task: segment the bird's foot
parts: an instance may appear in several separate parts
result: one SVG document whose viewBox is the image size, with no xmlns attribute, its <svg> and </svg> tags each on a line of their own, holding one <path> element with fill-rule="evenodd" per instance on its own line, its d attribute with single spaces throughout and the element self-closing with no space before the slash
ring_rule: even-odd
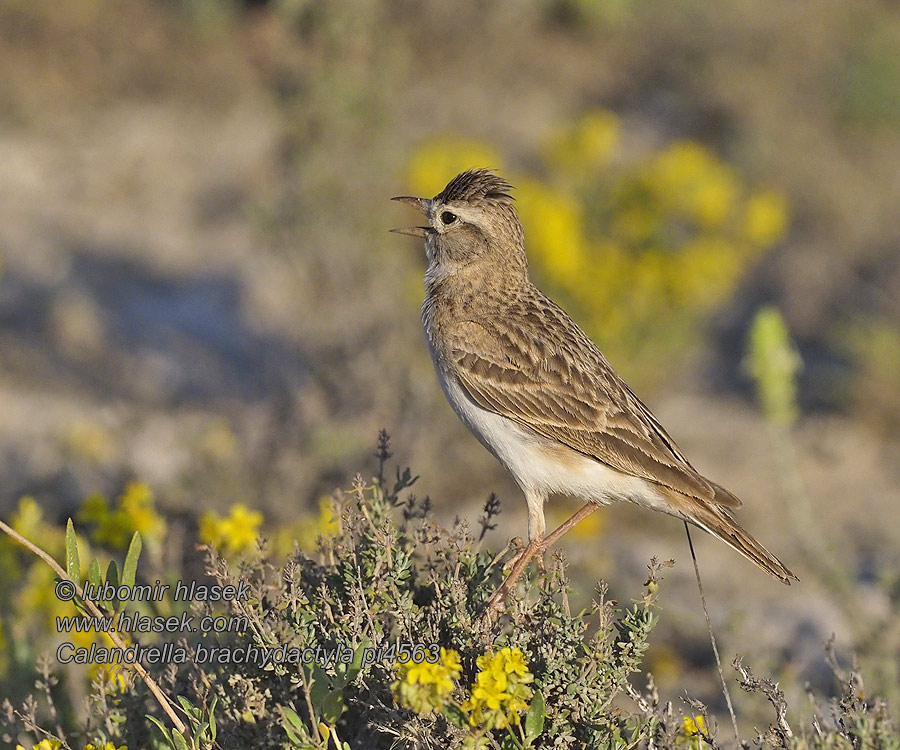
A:
<svg viewBox="0 0 900 750">
<path fill-rule="evenodd" d="M 504 610 L 506 598 L 532 558 L 536 558 L 539 569 L 542 574 L 546 572 L 543 559 L 545 553 L 549 545 L 545 539 L 535 539 L 506 563 L 504 570 L 509 572 L 506 578 L 489 599 L 481 616 L 482 623 L 489 626 L 495 623 L 500 613 Z"/>
<path fill-rule="evenodd" d="M 525 546 L 521 537 L 515 537 L 512 541 L 510 546 L 518 550 L 503 566 L 503 574 L 508 575 L 517 566 L 525 555 L 529 559 L 534 558 L 541 574 L 546 574 L 546 567 L 544 557 L 549 545 L 539 545 L 533 549 L 534 541 Z M 544 540 L 536 540 L 540 542 Z"/>
</svg>

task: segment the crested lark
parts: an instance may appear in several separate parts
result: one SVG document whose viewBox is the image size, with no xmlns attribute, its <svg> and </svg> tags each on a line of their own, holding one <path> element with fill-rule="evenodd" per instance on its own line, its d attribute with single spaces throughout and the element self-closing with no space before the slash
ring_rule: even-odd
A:
<svg viewBox="0 0 900 750">
<path fill-rule="evenodd" d="M 523 231 L 506 181 L 487 170 L 473 169 L 456 176 L 434 199 L 396 197 L 424 212 L 429 225 L 392 231 L 423 238 L 429 266 L 425 278 L 426 293 L 422 315 L 429 348 L 442 389 L 460 419 L 515 478 L 527 501 L 529 545 L 513 563 L 510 575 L 489 603 L 488 610 L 501 608 L 504 596 L 533 555 L 542 555 L 550 544 L 594 509 L 615 501 L 627 500 L 692 523 L 713 534 L 785 584 L 797 577 L 734 521 L 732 513 L 742 501 L 695 470 L 657 420 L 615 372 L 599 349 L 563 310 L 533 285 L 528 274 Z M 551 535 L 545 537 L 544 502 L 554 492 L 579 498 L 587 504 Z"/>
</svg>

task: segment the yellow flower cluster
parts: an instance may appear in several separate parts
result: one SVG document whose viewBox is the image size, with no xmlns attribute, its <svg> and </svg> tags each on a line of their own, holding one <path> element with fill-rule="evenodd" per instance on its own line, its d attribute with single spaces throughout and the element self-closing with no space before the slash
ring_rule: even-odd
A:
<svg viewBox="0 0 900 750">
<path fill-rule="evenodd" d="M 261 512 L 249 510 L 244 504 L 234 504 L 228 516 L 222 517 L 211 511 L 204 514 L 200 521 L 199 536 L 204 543 L 212 545 L 224 552 L 239 553 L 254 546 L 258 537 L 263 518 Z"/>
<path fill-rule="evenodd" d="M 58 740 L 51 740 L 45 738 L 37 744 L 32 746 L 32 750 L 60 750 L 62 743 Z M 116 748 L 110 741 L 101 746 L 96 746 L 90 743 L 85 746 L 84 750 L 127 750 L 126 745 Z M 16 744 L 16 750 L 26 750 L 21 744 Z"/>
<path fill-rule="evenodd" d="M 469 699 L 462 704 L 461 709 L 469 715 L 469 723 L 475 727 L 483 727 L 487 729 L 504 728 L 511 724 L 518 724 L 520 720 L 520 713 L 526 710 L 533 693 L 528 684 L 534 680 L 520 649 L 505 647 L 495 654 L 487 654 L 477 658 L 478 673 Z"/>
<path fill-rule="evenodd" d="M 784 236 L 788 223 L 788 203 L 777 190 L 749 188 L 736 170 L 701 143 L 685 140 L 675 142 L 636 160 L 634 143 L 624 144 L 624 130 L 617 115 L 604 109 L 590 112 L 573 125 L 550 134 L 542 153 L 547 180 L 503 172 L 516 187 L 517 206 L 526 234 L 529 255 L 540 281 L 602 345 L 613 362 L 632 367 L 624 373 L 640 386 L 647 373 L 670 372 L 673 357 L 686 350 L 701 336 L 703 319 L 732 292 L 752 263 Z M 424 144 L 410 162 L 410 187 L 420 195 L 433 195 L 457 172 L 473 166 L 503 167 L 493 150 L 477 142 L 444 137 Z"/>
<path fill-rule="evenodd" d="M 454 680 L 461 675 L 461 666 L 458 652 L 441 648 L 439 661 L 434 663 L 424 661 L 417 664 L 409 660 L 405 662 L 396 662 L 399 679 L 392 683 L 391 688 L 397 702 L 421 715 L 440 712 L 454 688 Z"/>
<path fill-rule="evenodd" d="M 703 715 L 698 715 L 694 716 L 684 716 L 681 729 L 679 736 L 679 744 L 693 750 L 703 750 L 704 746 L 704 742 L 701 733 L 706 733 L 706 729 L 705 720 Z"/>
<path fill-rule="evenodd" d="M 126 549 L 135 531 L 140 532 L 143 544 L 153 546 L 159 543 L 166 533 L 166 521 L 155 511 L 153 493 L 149 486 L 142 482 L 130 482 L 112 508 L 108 500 L 99 494 L 92 495 L 86 499 L 78 515 L 78 521 L 92 526 L 91 539 L 96 543 L 114 549 Z"/>
</svg>

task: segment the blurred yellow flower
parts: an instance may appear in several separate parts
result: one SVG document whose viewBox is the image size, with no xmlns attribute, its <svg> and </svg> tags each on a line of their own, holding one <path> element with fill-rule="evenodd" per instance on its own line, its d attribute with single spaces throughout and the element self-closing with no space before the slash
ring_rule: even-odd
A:
<svg viewBox="0 0 900 750">
<path fill-rule="evenodd" d="M 453 176 L 472 167 L 501 169 L 502 162 L 497 152 L 481 142 L 452 136 L 436 138 L 425 143 L 416 150 L 408 168 L 407 181 L 411 192 L 418 196 L 430 198 L 439 192 Z"/>
<path fill-rule="evenodd" d="M 319 508 L 316 514 L 304 514 L 296 520 L 280 527 L 274 532 L 273 541 L 273 549 L 277 554 L 288 555 L 293 551 L 295 542 L 302 549 L 307 552 L 315 551 L 319 536 L 334 537 L 339 533 L 338 510 L 332 497 L 324 496 L 319 499 Z"/>
<path fill-rule="evenodd" d="M 149 486 L 142 482 L 130 482 L 127 486 L 120 499 L 121 509 L 130 527 L 129 542 L 134 530 L 140 532 L 143 539 L 155 539 L 161 537 L 165 531 L 165 521 L 155 512 L 153 494 Z"/>
<path fill-rule="evenodd" d="M 772 190 L 766 190 L 752 195 L 748 200 L 745 209 L 743 235 L 752 243 L 760 246 L 769 247 L 781 239 L 785 233 L 788 221 L 788 210 L 786 198 L 779 192 Z"/>
<path fill-rule="evenodd" d="M 672 210 L 696 221 L 704 228 L 714 228 L 723 224 L 732 211 L 738 195 L 738 185 L 736 177 L 730 167 L 719 160 L 704 145 L 691 141 L 678 141 L 660 152 L 651 163 L 646 176 L 647 184 L 656 195 L 665 209 Z"/>
<path fill-rule="evenodd" d="M 543 151 L 545 178 L 507 173 L 515 189 L 516 205 L 525 231 L 527 247 L 537 281 L 597 340 L 607 355 L 638 388 L 648 386 L 702 335 L 704 319 L 728 297 L 754 262 L 786 233 L 789 208 L 783 194 L 773 190 L 752 191 L 736 169 L 703 144 L 689 140 L 675 141 L 639 160 L 625 159 L 619 118 L 613 113 L 601 110 L 588 113 L 571 126 L 550 135 Z M 426 196 L 434 194 L 458 171 L 477 166 L 501 166 L 501 162 L 488 145 L 464 139 L 444 138 L 425 143 L 412 158 L 409 178 L 413 191 Z"/>
<path fill-rule="evenodd" d="M 621 126 L 619 116 L 608 110 L 595 110 L 582 117 L 574 127 L 552 135 L 545 149 L 545 161 L 571 173 L 583 176 L 594 175 L 607 165 L 619 143 Z"/>
<path fill-rule="evenodd" d="M 115 549 L 126 549 L 135 531 L 139 531 L 145 545 L 153 546 L 159 543 L 166 533 L 166 522 L 155 510 L 153 492 L 145 482 L 134 481 L 129 483 L 115 503 L 118 507 L 112 507 L 108 500 L 100 494 L 91 495 L 83 503 L 78 515 L 78 521 L 92 526 L 91 539 L 96 543 Z"/>
<path fill-rule="evenodd" d="M 238 454 L 240 447 L 237 437 L 227 422 L 223 420 L 214 422 L 205 429 L 199 440 L 199 449 L 206 458 L 215 462 L 224 462 L 234 459 Z"/>
<path fill-rule="evenodd" d="M 84 750 L 128 750 L 126 745 L 119 746 L 117 749 L 112 742 L 107 742 L 102 745 L 96 745 L 89 743 L 85 745 Z"/>
<path fill-rule="evenodd" d="M 394 662 L 398 672 L 398 680 L 392 683 L 391 688 L 397 702 L 421 715 L 440 712 L 454 688 L 454 682 L 461 674 L 459 655 L 456 651 L 441 648 L 439 661 L 432 663 L 425 661 L 417 664 L 411 660 L 404 662 Z"/>
<path fill-rule="evenodd" d="M 23 496 L 20 500 L 17 508 L 11 520 L 11 525 L 19 534 L 32 541 L 37 539 L 46 540 L 45 535 L 46 529 L 42 519 L 42 509 L 32 496 Z"/>
<path fill-rule="evenodd" d="M 113 436 L 103 425 L 85 420 L 80 420 L 70 425 L 63 436 L 63 442 L 68 451 L 77 457 L 94 464 L 101 464 L 108 463 L 114 459 L 117 446 Z"/>
<path fill-rule="evenodd" d="M 231 507 L 230 514 L 224 518 L 211 511 L 204 514 L 200 521 L 199 536 L 204 543 L 210 544 L 222 551 L 236 553 L 241 552 L 255 545 L 264 518 L 259 511 L 251 511 L 243 504 L 236 504 Z"/>
<path fill-rule="evenodd" d="M 564 283 L 575 283 L 588 261 L 585 251 L 585 239 L 583 235 L 584 221 L 580 204 L 571 196 L 555 190 L 535 180 L 523 179 L 518 182 L 516 195 L 519 211 L 528 240 L 528 248 L 537 263 L 549 269 Z"/>
</svg>

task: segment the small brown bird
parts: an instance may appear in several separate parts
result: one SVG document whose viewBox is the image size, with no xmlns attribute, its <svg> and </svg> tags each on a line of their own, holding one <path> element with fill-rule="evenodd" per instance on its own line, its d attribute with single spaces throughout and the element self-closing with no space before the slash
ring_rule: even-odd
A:
<svg viewBox="0 0 900 750">
<path fill-rule="evenodd" d="M 512 475 L 526 496 L 529 545 L 514 562 L 510 576 L 489 604 L 496 608 L 532 556 L 543 554 L 551 543 L 596 508 L 622 499 L 689 521 L 717 537 L 787 585 L 796 576 L 733 520 L 733 512 L 742 502 L 730 492 L 697 472 L 651 413 L 612 368 L 600 350 L 561 308 L 535 287 L 529 278 L 522 227 L 513 204 L 510 184 L 489 170 L 473 169 L 458 175 L 433 199 L 402 196 L 394 199 L 417 207 L 426 217 L 429 225 L 392 231 L 424 238 L 428 262 L 422 315 L 429 348 L 442 389 L 459 418 Z M 588 503 L 556 531 L 546 537 L 543 507 L 548 495 L 557 493 L 576 497 Z"/>
</svg>

